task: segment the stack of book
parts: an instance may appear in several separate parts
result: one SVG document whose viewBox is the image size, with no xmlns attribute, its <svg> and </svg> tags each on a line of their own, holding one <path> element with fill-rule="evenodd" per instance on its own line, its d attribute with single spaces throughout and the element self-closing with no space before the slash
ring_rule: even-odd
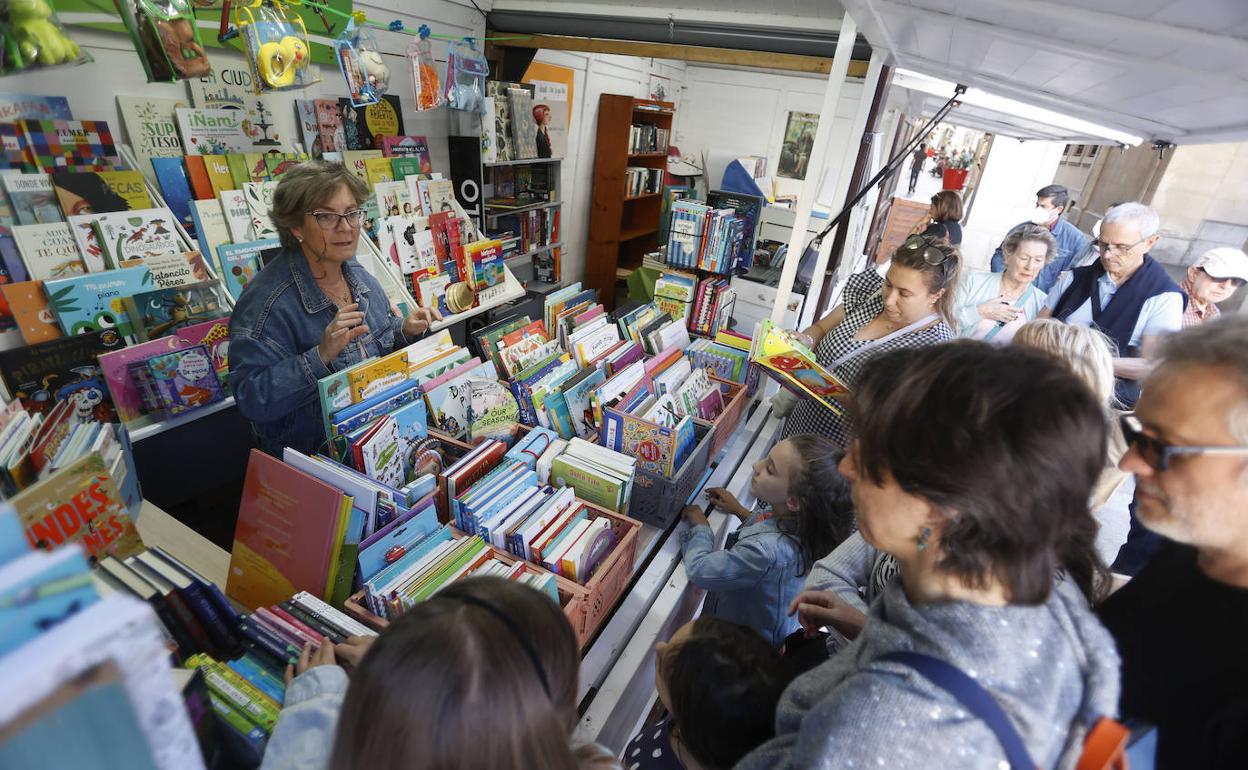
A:
<svg viewBox="0 0 1248 770">
<path fill-rule="evenodd" d="M 751 339 L 726 330 L 722 330 L 716 333 L 714 339 L 698 339 L 693 342 L 687 352 L 693 366 L 707 369 L 720 379 L 745 384 L 750 376 L 750 351 Z"/>
<path fill-rule="evenodd" d="M 666 153 L 668 149 L 670 131 L 650 124 L 633 124 L 630 133 L 629 152 L 633 154 L 654 153 Z"/>
<path fill-rule="evenodd" d="M 625 189 L 625 197 L 636 197 L 648 194 L 656 194 L 661 191 L 666 170 L 662 168 L 651 168 L 636 166 L 631 166 L 626 168 Z"/>
<path fill-rule="evenodd" d="M 692 313 L 689 319 L 689 330 L 696 334 L 713 337 L 718 330 L 726 328 L 736 296 L 728 279 L 709 277 L 699 282 Z"/>
<path fill-rule="evenodd" d="M 740 215 L 732 208 L 713 208 L 706 204 L 686 199 L 672 202 L 667 253 L 668 265 L 679 268 L 693 268 L 726 275 L 746 269 L 752 264 L 753 248 L 752 224 L 749 217 Z"/>
</svg>

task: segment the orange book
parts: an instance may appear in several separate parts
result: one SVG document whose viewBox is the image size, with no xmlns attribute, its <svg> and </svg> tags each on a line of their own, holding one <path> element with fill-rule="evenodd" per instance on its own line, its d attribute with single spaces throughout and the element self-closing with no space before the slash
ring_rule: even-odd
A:
<svg viewBox="0 0 1248 770">
<path fill-rule="evenodd" d="M 210 178 L 208 174 L 204 156 L 196 155 L 187 155 L 185 159 L 188 178 L 190 182 L 194 198 L 198 200 L 210 200 L 216 198 Z"/>
<path fill-rule="evenodd" d="M 0 289 L 18 326 L 20 332 L 27 345 L 63 337 L 61 330 L 49 308 L 42 281 L 25 281 L 0 285 Z"/>
</svg>

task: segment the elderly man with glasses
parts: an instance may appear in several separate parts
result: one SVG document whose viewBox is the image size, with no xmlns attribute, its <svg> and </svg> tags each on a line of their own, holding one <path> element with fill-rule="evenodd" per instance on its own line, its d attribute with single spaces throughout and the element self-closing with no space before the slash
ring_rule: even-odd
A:
<svg viewBox="0 0 1248 770">
<path fill-rule="evenodd" d="M 1220 312 L 1217 304 L 1227 300 L 1248 281 L 1248 255 L 1238 249 L 1227 247 L 1218 247 L 1205 252 L 1189 267 L 1181 288 L 1189 299 L 1183 317 L 1183 327 L 1195 326 L 1217 317 Z"/>
<path fill-rule="evenodd" d="M 1248 323 L 1243 316 L 1219 318 L 1170 337 L 1161 349 L 1160 363 L 1147 380 L 1134 417 L 1127 417 L 1123 430 L 1129 447 L 1119 466 L 1137 476 L 1137 516 L 1143 525 L 1167 539 L 1145 568 L 1099 608 L 1099 617 L 1115 638 L 1122 663 L 1121 715 L 1158 725 L 1158 768 L 1242 768 L 1248 755 L 1248 657 L 1244 653 L 1248 621 Z"/>
<path fill-rule="evenodd" d="M 1105 214 L 1098 240 L 1092 244 L 1099 257 L 1095 263 L 1064 274 L 1048 297 L 1046 307 L 1038 315 L 1097 328 L 1111 338 L 1119 348 L 1114 367 L 1117 384 L 1115 395 L 1123 407 L 1131 408 L 1139 397 L 1139 381 L 1151 370 L 1150 358 L 1163 336 L 1181 329 L 1186 298 L 1161 265 L 1149 255 L 1149 249 L 1160 239 L 1158 214 L 1143 204 L 1131 202 L 1118 205 Z"/>
</svg>

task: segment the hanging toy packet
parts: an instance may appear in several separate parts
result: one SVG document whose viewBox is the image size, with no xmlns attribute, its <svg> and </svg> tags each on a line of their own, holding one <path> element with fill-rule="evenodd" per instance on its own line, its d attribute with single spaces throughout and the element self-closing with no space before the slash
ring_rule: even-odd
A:
<svg viewBox="0 0 1248 770">
<path fill-rule="evenodd" d="M 383 58 L 374 36 L 369 29 L 356 27 L 355 21 L 351 20 L 344 31 L 335 41 L 334 45 L 336 57 L 347 85 L 348 94 L 353 106 L 360 107 L 378 103 L 389 88 L 390 71 Z"/>
<path fill-rule="evenodd" d="M 429 36 L 431 32 L 427 25 L 422 25 L 419 30 L 419 38 L 411 43 L 405 52 L 408 62 L 412 78 L 414 101 L 417 111 L 427 111 L 441 106 L 445 103 L 441 93 L 440 85 L 434 62 Z"/>
<path fill-rule="evenodd" d="M 302 88 L 320 81 L 309 67 L 311 55 L 305 26 L 301 17 L 293 12 L 287 13 L 285 5 L 277 0 L 259 0 L 251 5 L 236 9 L 234 21 L 241 34 L 257 93 L 268 91 Z"/>
<path fill-rule="evenodd" d="M 0 74 L 18 72 L 32 68 L 69 64 L 80 64 L 94 61 L 65 31 L 52 5 L 46 0 L 9 0 L 0 3 Z"/>
<path fill-rule="evenodd" d="M 150 82 L 167 82 L 210 75 L 210 66 L 192 9 L 187 0 L 137 0 L 133 5 L 133 19 L 123 16 Z"/>
<path fill-rule="evenodd" d="M 484 113 L 485 82 L 488 75 L 488 62 L 475 48 L 470 38 L 463 41 L 452 43 L 448 49 L 448 58 L 446 84 L 444 95 L 448 106 L 454 109 Z"/>
</svg>

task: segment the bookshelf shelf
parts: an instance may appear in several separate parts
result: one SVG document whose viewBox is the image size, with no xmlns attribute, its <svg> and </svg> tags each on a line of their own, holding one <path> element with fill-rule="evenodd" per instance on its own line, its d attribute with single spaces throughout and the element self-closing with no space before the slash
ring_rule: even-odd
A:
<svg viewBox="0 0 1248 770">
<path fill-rule="evenodd" d="M 643 166 L 652 169 L 661 169 L 667 151 L 630 153 L 634 125 L 644 125 L 670 132 L 674 115 L 673 104 L 613 94 L 602 94 L 599 98 L 599 113 L 596 139 L 590 229 L 586 267 L 585 287 L 597 290 L 601 302 L 610 310 L 616 306 L 617 268 L 640 265 L 645 254 L 658 248 L 662 193 L 628 196 L 628 166 Z"/>
<path fill-rule="evenodd" d="M 562 201 L 557 200 L 552 202 L 545 202 L 516 207 L 493 204 L 487 201 L 482 204 L 483 208 L 499 211 L 499 214 L 492 214 L 488 216 L 500 216 L 513 213 L 520 213 L 530 211 L 556 207 L 561 205 Z"/>
<path fill-rule="evenodd" d="M 491 162 L 485 162 L 481 164 L 487 168 L 507 167 L 534 164 L 541 164 L 556 163 L 560 162 L 563 158 L 531 158 L 529 159 L 523 159 L 507 161 Z"/>
<path fill-rule="evenodd" d="M 537 255 L 556 248 L 562 248 L 564 244 L 560 241 L 549 245 L 538 247 L 527 252 L 507 258 L 508 263 L 514 260 L 519 260 L 523 258 L 530 258 Z"/>
</svg>

